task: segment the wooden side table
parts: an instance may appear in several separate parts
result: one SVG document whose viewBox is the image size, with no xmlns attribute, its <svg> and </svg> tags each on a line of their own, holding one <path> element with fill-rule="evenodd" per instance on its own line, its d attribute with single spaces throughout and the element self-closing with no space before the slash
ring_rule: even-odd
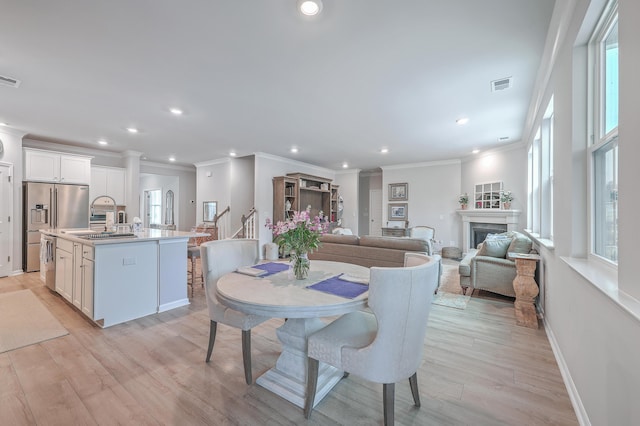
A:
<svg viewBox="0 0 640 426">
<path fill-rule="evenodd" d="M 408 229 L 406 228 L 395 228 L 383 227 L 382 230 L 382 236 L 386 236 L 403 237 L 408 236 Z"/>
<path fill-rule="evenodd" d="M 516 294 L 516 299 L 514 305 L 517 325 L 538 329 L 538 321 L 533 299 L 539 294 L 539 289 L 535 281 L 534 276 L 537 264 L 541 257 L 536 254 L 528 254 L 509 252 L 506 257 L 515 261 L 517 275 L 513 282 L 514 290 Z"/>
</svg>

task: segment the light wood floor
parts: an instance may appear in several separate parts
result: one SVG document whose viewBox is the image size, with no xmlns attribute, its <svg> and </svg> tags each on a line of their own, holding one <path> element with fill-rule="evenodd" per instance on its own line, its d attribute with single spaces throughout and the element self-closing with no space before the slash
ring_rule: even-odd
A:
<svg viewBox="0 0 640 426">
<path fill-rule="evenodd" d="M 382 423 L 382 386 L 366 382 L 352 375 L 341 381 L 315 409 L 309 421 L 305 420 L 301 409 L 256 385 L 248 386 L 244 382 L 239 331 L 220 325 L 212 359 L 208 365 L 204 361 L 208 337 L 208 316 L 203 290 L 197 285 L 192 305 L 106 329 L 92 325 L 62 299 L 40 284 L 38 273 L 0 279 L 0 293 L 30 288 L 69 331 L 69 335 L 31 346 L 0 354 L 0 425 L 38 424 L 81 425 L 99 424 L 238 425 L 373 425 Z M 396 425 L 576 425 L 577 421 L 544 330 L 533 330 L 515 326 L 513 303 L 473 297 L 465 311 L 434 305 L 430 316 L 423 363 L 418 373 L 422 407 L 414 408 L 408 382 L 396 384 Z M 252 342 L 254 377 L 269 369 L 277 359 L 280 347 L 274 331 L 283 321 L 275 318 L 254 329 Z"/>
</svg>

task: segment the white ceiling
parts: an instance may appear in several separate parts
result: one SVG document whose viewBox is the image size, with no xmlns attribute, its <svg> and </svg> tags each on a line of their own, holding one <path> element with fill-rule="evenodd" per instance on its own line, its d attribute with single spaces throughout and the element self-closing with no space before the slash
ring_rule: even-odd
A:
<svg viewBox="0 0 640 426">
<path fill-rule="evenodd" d="M 264 152 L 336 169 L 346 160 L 351 168 L 369 169 L 381 166 L 465 157 L 473 150 L 499 146 L 498 137 L 509 136 L 509 143 L 520 140 L 555 1 L 549 0 L 325 0 L 322 14 L 312 20 L 296 13 L 296 0 L 122 0 L 100 1 L 68 0 L 2 0 L 0 18 L 0 74 L 23 81 L 18 89 L 0 85 L 0 121 L 30 133 L 29 137 L 94 148 L 101 137 L 109 141 L 108 151 L 140 150 L 148 160 L 165 162 L 174 154 L 178 163 L 189 164 L 226 157 L 231 149 L 241 155 Z M 513 76 L 513 88 L 492 94 L 489 81 Z M 184 116 L 175 117 L 167 111 L 172 105 L 184 109 Z M 467 126 L 457 126 L 454 121 L 464 115 L 471 119 Z M 125 132 L 130 125 L 141 129 L 137 136 Z M 288 152 L 292 145 L 299 147 L 298 155 Z M 389 147 L 389 154 L 379 154 L 381 147 Z"/>
</svg>

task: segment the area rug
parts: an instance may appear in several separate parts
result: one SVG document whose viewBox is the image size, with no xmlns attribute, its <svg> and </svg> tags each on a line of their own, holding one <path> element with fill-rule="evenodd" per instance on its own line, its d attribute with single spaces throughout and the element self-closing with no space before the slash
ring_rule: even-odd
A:
<svg viewBox="0 0 640 426">
<path fill-rule="evenodd" d="M 470 297 L 463 294 L 461 289 L 458 271 L 458 262 L 447 259 L 443 259 L 441 280 L 438 292 L 434 295 L 432 303 L 439 305 L 460 309 L 465 309 L 469 301 Z"/>
<path fill-rule="evenodd" d="M 16 349 L 69 334 L 68 332 L 29 289 L 6 293 L 0 293 L 0 353 Z"/>
</svg>

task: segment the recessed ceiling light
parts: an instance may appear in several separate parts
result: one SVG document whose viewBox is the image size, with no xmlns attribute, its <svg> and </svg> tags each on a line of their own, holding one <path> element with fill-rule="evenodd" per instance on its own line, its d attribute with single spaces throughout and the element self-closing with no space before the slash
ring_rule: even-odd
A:
<svg viewBox="0 0 640 426">
<path fill-rule="evenodd" d="M 108 142 L 105 140 L 98 140 L 98 144 L 103 145 L 108 145 Z"/>
<path fill-rule="evenodd" d="M 347 162 L 344 162 L 342 165 L 343 168 L 348 168 L 349 166 Z"/>
<path fill-rule="evenodd" d="M 143 160 L 147 160 L 147 158 L 148 157 L 144 156 L 140 158 Z"/>
<path fill-rule="evenodd" d="M 382 148 L 380 151 L 380 153 L 385 154 L 389 152 L 389 149 L 387 148 Z"/>
<path fill-rule="evenodd" d="M 302 13 L 307 16 L 312 16 L 316 15 L 320 13 L 323 5 L 321 0 L 298 0 L 298 7 L 301 12 Z"/>
<path fill-rule="evenodd" d="M 174 162 L 176 161 L 176 158 L 174 156 L 170 156 L 172 157 L 169 157 L 169 161 Z"/>
<path fill-rule="evenodd" d="M 479 149 L 475 149 L 471 152 L 474 154 L 476 154 L 480 152 L 480 151 Z"/>
<path fill-rule="evenodd" d="M 4 122 L 0 122 L 0 126 L 6 126 L 4 127 L 8 126 L 8 124 Z"/>
<path fill-rule="evenodd" d="M 298 152 L 298 148 L 296 147 L 292 147 L 290 150 L 291 153 L 296 153 Z"/>
<path fill-rule="evenodd" d="M 138 129 L 136 128 L 131 127 L 127 128 L 127 130 L 128 132 L 133 134 L 138 133 Z"/>
<path fill-rule="evenodd" d="M 232 151 L 228 154 L 232 157 L 236 157 L 237 155 L 237 153 L 233 151 Z"/>
<path fill-rule="evenodd" d="M 170 112 L 175 115 L 182 115 L 183 113 L 184 112 L 180 109 L 176 108 L 170 108 Z"/>
<path fill-rule="evenodd" d="M 456 120 L 456 124 L 460 125 L 464 125 L 468 123 L 470 118 L 464 117 Z"/>
</svg>

